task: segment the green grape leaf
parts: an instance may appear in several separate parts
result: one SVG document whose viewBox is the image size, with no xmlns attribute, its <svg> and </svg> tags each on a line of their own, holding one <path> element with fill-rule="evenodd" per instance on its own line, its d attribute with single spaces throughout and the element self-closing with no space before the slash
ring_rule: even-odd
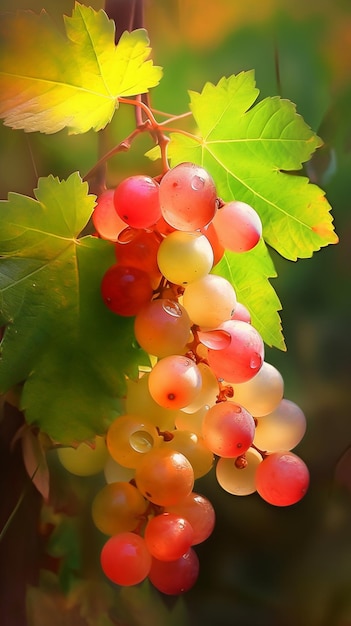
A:
<svg viewBox="0 0 351 626">
<path fill-rule="evenodd" d="M 278 297 L 268 279 L 276 277 L 276 272 L 270 255 L 262 239 L 253 250 L 243 253 L 237 253 L 226 251 L 220 262 L 213 268 L 212 273 L 223 276 L 229 280 L 234 287 L 239 301 L 247 307 L 251 314 L 252 324 L 258 331 L 267 345 L 276 347 L 282 350 L 286 349 L 281 326 L 281 322 L 278 312 L 282 308 Z"/>
<path fill-rule="evenodd" d="M 276 97 L 269 97 L 255 104 L 259 92 L 255 86 L 253 70 L 221 79 L 216 86 L 208 82 L 200 93 L 190 92 L 190 107 L 198 127 L 197 136 L 187 136 L 173 132 L 168 150 L 173 165 L 182 161 L 192 161 L 202 165 L 211 173 L 217 185 L 218 193 L 224 201 L 240 200 L 253 206 L 260 215 L 263 225 L 263 235 L 266 242 L 283 256 L 291 260 L 309 257 L 323 246 L 337 242 L 338 238 L 334 231 L 329 205 L 322 190 L 297 172 L 322 142 L 296 112 L 295 105 L 290 101 Z"/>
<path fill-rule="evenodd" d="M 121 409 L 121 398 L 125 389 L 125 374 L 137 376 L 138 363 L 147 362 L 144 353 L 134 346 L 133 319 L 116 316 L 104 306 L 100 293 L 101 279 L 107 268 L 115 262 L 113 244 L 90 236 L 77 238 L 89 219 L 95 203 L 95 196 L 89 195 L 87 183 L 83 183 L 78 173 L 74 173 L 67 180 L 61 181 L 51 176 L 40 179 L 34 199 L 11 192 L 8 200 L 0 202 L 0 324 L 5 330 L 0 346 L 0 394 L 15 385 L 24 382 L 21 403 L 28 423 L 37 425 L 52 438 L 62 443 L 87 440 L 104 431 L 107 425 Z"/>
<path fill-rule="evenodd" d="M 148 36 L 144 29 L 123 33 L 117 45 L 115 45 L 115 26 L 103 10 L 98 10 L 76 3 L 71 17 L 64 16 L 65 34 L 61 30 L 44 10 L 38 15 L 28 10 L 3 16 L 1 21 L 0 90 L 0 116 L 8 126 L 30 132 L 54 133 L 66 127 L 73 133 L 83 133 L 91 129 L 100 130 L 110 121 L 118 105 L 118 98 L 144 93 L 159 83 L 162 69 L 148 59 L 150 52 Z"/>
</svg>

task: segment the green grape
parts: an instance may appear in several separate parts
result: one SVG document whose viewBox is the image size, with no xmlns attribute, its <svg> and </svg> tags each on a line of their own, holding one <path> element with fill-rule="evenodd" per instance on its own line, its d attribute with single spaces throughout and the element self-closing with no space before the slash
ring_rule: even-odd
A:
<svg viewBox="0 0 351 626">
<path fill-rule="evenodd" d="M 179 411 L 177 416 L 175 420 L 175 427 L 179 430 L 190 430 L 202 438 L 202 429 L 204 417 L 208 411 L 210 407 L 205 405 L 200 408 L 200 409 L 193 413 L 187 413 L 183 410 Z"/>
<path fill-rule="evenodd" d="M 152 397 L 149 390 L 149 373 L 144 373 L 138 381 L 127 380 L 126 412 L 145 419 L 163 431 L 174 429 L 175 421 L 181 410 L 174 410 L 165 408 L 159 405 Z"/>
<path fill-rule="evenodd" d="M 140 517 L 145 514 L 148 504 L 137 488 L 128 482 L 115 482 L 105 485 L 96 495 L 92 504 L 92 516 L 95 526 L 103 533 L 111 536 L 122 532 L 135 530 L 140 522 Z"/>
<path fill-rule="evenodd" d="M 201 278 L 210 272 L 214 260 L 212 247 L 206 236 L 198 232 L 190 232 L 174 231 L 163 240 L 158 250 L 157 260 L 160 270 L 165 278 L 170 282 L 179 285 L 186 285 L 193 281 Z"/>
<path fill-rule="evenodd" d="M 215 328 L 223 322 L 231 318 L 236 305 L 236 293 L 229 281 L 222 277 L 213 274 L 209 274 L 191 283 L 185 288 L 183 296 L 183 304 L 189 315 L 193 323 L 203 328 Z"/>
<path fill-rule="evenodd" d="M 168 506 L 176 504 L 185 498 L 192 490 L 194 482 L 194 471 L 188 459 L 182 454 L 174 450 L 161 446 L 151 451 L 141 460 L 136 469 L 135 478 L 136 484 L 139 490 L 148 500 L 157 505 L 164 506 Z"/>
<path fill-rule="evenodd" d="M 209 366 L 206 363 L 200 362 L 197 365 L 201 375 L 201 379 L 202 383 L 201 388 L 194 401 L 182 409 L 184 412 L 193 413 L 205 406 L 212 406 L 216 403 L 219 392 L 219 384 L 215 375 Z"/>
<path fill-rule="evenodd" d="M 105 463 L 108 457 L 108 451 L 106 447 L 105 438 L 97 435 L 91 446 L 83 442 L 76 448 L 69 447 L 59 448 L 57 451 L 58 457 L 63 467 L 71 473 L 80 476 L 87 476 L 96 474 L 100 472 L 104 469 Z"/>
<path fill-rule="evenodd" d="M 104 467 L 104 473 L 105 479 L 107 483 L 120 482 L 129 482 L 134 478 L 135 470 L 134 468 L 129 468 L 118 464 L 109 454 Z"/>
<path fill-rule="evenodd" d="M 205 444 L 203 438 L 193 432 L 186 430 L 175 430 L 170 433 L 172 438 L 163 444 L 164 448 L 173 449 L 183 454 L 190 462 L 194 472 L 194 478 L 197 479 L 207 474 L 212 468 L 214 461 L 214 455 Z"/>
<path fill-rule="evenodd" d="M 243 496 L 251 494 L 256 491 L 255 476 L 257 467 L 262 460 L 262 456 L 253 448 L 249 448 L 246 452 L 244 456 L 237 459 L 229 458 L 220 458 L 217 463 L 216 468 L 216 475 L 218 482 L 224 490 L 234 495 Z"/>
<path fill-rule="evenodd" d="M 181 355 L 174 355 L 165 357 L 157 362 L 149 375 L 149 391 L 154 400 L 163 407 L 168 408 L 180 409 L 188 405 L 194 401 L 200 390 L 202 384 L 200 371 L 195 362 L 189 358 Z"/>
<path fill-rule="evenodd" d="M 268 414 L 275 410 L 283 397 L 284 389 L 284 381 L 279 371 L 272 365 L 264 361 L 261 368 L 255 376 L 246 382 L 234 385 L 234 393 L 233 400 L 237 403 L 243 406 L 255 417 L 260 417 Z"/>
<path fill-rule="evenodd" d="M 111 424 L 107 432 L 106 441 L 108 450 L 113 459 L 122 465 L 129 468 L 135 468 L 138 464 L 143 456 L 162 443 L 161 439 L 155 426 L 149 422 L 138 417 L 128 414 L 119 417 Z"/>
<path fill-rule="evenodd" d="M 183 306 L 174 300 L 161 298 L 153 300 L 140 310 L 135 319 L 134 328 L 135 337 L 141 347 L 147 352 L 158 357 L 162 357 L 174 354 L 185 352 L 190 333 L 191 323 L 187 312 Z"/>
</svg>

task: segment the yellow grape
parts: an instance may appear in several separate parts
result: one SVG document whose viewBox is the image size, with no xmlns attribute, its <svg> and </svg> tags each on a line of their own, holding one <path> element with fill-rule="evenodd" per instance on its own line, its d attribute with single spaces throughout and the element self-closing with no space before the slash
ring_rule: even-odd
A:
<svg viewBox="0 0 351 626">
<path fill-rule="evenodd" d="M 84 442 L 79 444 L 77 448 L 69 447 L 59 448 L 57 451 L 58 457 L 63 467 L 72 474 L 80 476 L 87 476 L 96 474 L 102 471 L 108 456 L 108 451 L 106 447 L 105 438 L 97 435 L 94 442 L 90 445 Z"/>
<path fill-rule="evenodd" d="M 96 495 L 92 504 L 92 516 L 95 526 L 102 532 L 107 535 L 114 535 L 126 531 L 131 531 L 135 529 L 140 522 L 140 517 L 145 513 L 147 506 L 147 502 L 137 488 L 128 482 L 116 482 L 105 485 Z"/>
</svg>

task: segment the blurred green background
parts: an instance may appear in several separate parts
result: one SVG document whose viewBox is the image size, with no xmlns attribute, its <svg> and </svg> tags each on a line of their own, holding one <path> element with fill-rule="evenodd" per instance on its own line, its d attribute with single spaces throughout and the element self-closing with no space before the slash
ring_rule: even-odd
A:
<svg viewBox="0 0 351 626">
<path fill-rule="evenodd" d="M 261 98 L 276 95 L 292 100 L 306 121 L 325 143 L 305 169 L 310 178 L 325 190 L 331 204 L 340 244 L 319 251 L 313 258 L 292 263 L 273 255 L 279 277 L 272 282 L 284 307 L 281 314 L 288 352 L 267 349 L 266 359 L 279 368 L 285 380 L 286 397 L 299 404 L 307 416 L 308 431 L 296 451 L 307 463 L 311 472 L 311 488 L 302 502 L 288 509 L 273 508 L 254 495 L 243 498 L 230 496 L 219 489 L 213 474 L 200 480 L 195 488 L 209 497 L 215 508 L 218 522 L 211 538 L 197 549 L 200 559 L 200 577 L 197 585 L 180 601 L 162 598 L 148 589 L 126 591 L 116 599 L 115 623 L 121 626 L 191 626 L 351 626 L 351 215 L 351 3 L 346 0 L 169 0 L 145 0 L 145 23 L 150 35 L 154 61 L 165 68 L 163 81 L 151 96 L 154 108 L 178 114 L 187 110 L 188 90 L 201 90 L 206 81 L 216 82 L 222 77 L 254 68 Z M 69 136 L 64 132 L 53 136 L 29 135 L 0 126 L 0 197 L 5 199 L 9 190 L 31 195 L 38 177 L 52 173 L 62 178 L 79 169 L 83 175 L 96 162 L 99 148 L 97 135 Z M 128 154 L 117 155 L 108 164 L 108 184 L 114 184 L 127 173 L 139 170 L 156 174 L 158 165 L 150 163 L 142 154 L 151 146 L 148 139 L 141 138 Z M 35 560 L 42 558 L 43 547 L 35 541 L 30 550 L 25 549 L 8 567 L 13 593 L 25 593 L 27 560 L 31 559 L 29 582 L 35 583 Z M 1 11 L 45 8 L 60 25 L 63 13 L 71 14 L 73 1 L 1 0 Z M 34 496 L 12 525 L 12 542 L 20 536 L 28 548 L 30 532 L 35 533 L 39 505 Z M 122 109 L 101 139 L 106 151 L 126 135 L 133 121 Z M 5 611 L 4 626 L 25 626 L 22 599 L 11 603 L 13 613 Z M 37 612 L 31 610 L 30 626 L 46 625 L 44 605 Z M 55 624 L 70 624 L 72 608 L 62 605 Z M 81 621 L 79 610 L 73 624 L 104 624 L 97 620 Z M 67 486 L 70 496 L 77 486 L 86 495 L 81 481 Z M 104 2 L 85 2 L 100 9 Z M 5 486 L 11 485 L 11 476 L 2 480 Z M 23 576 L 17 590 L 15 581 Z M 165 618 L 164 607 L 172 618 Z"/>
</svg>

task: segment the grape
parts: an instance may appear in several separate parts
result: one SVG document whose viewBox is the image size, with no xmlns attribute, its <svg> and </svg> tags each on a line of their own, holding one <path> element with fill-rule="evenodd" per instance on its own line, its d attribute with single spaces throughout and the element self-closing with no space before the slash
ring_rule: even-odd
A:
<svg viewBox="0 0 351 626">
<path fill-rule="evenodd" d="M 240 464 L 241 457 L 237 460 L 230 458 L 220 458 L 217 463 L 216 470 L 216 475 L 218 482 L 223 489 L 231 494 L 239 496 L 243 496 L 251 494 L 256 491 L 255 475 L 257 466 L 262 461 L 262 457 L 254 448 L 250 448 L 245 452 L 243 465 Z"/>
<path fill-rule="evenodd" d="M 121 232 L 126 228 L 126 224 L 117 214 L 115 209 L 113 200 L 114 194 L 114 189 L 108 189 L 101 194 L 97 199 L 95 208 L 92 216 L 92 220 L 94 227 L 101 238 L 111 241 L 116 242 Z"/>
<path fill-rule="evenodd" d="M 214 266 L 220 262 L 224 255 L 225 249 L 219 241 L 217 233 L 213 225 L 213 221 L 207 226 L 199 231 L 206 236 L 210 243 L 213 251 L 214 259 L 213 264 Z"/>
<path fill-rule="evenodd" d="M 163 444 L 166 448 L 175 450 L 183 454 L 190 462 L 194 472 L 194 478 L 197 479 L 207 474 L 211 469 L 214 462 L 214 458 L 212 453 L 205 444 L 203 438 L 188 430 L 175 430 L 170 433 L 172 438 Z"/>
<path fill-rule="evenodd" d="M 110 537 L 104 545 L 101 552 L 101 564 L 104 574 L 113 582 L 118 585 L 127 586 L 135 585 L 143 581 L 148 575 L 150 571 L 152 558 L 146 546 L 144 538 L 132 532 L 124 532 Z"/>
<path fill-rule="evenodd" d="M 131 481 L 134 477 L 135 472 L 134 468 L 127 468 L 123 466 L 118 463 L 109 455 L 106 461 L 104 468 L 104 473 L 105 479 L 108 484 L 115 482 L 127 482 Z"/>
<path fill-rule="evenodd" d="M 202 425 L 204 417 L 210 407 L 207 405 L 203 406 L 197 411 L 193 413 L 187 413 L 183 409 L 179 411 L 175 419 L 175 427 L 179 430 L 189 430 L 194 433 L 201 437 L 202 437 Z"/>
<path fill-rule="evenodd" d="M 84 442 L 79 444 L 77 448 L 69 447 L 58 448 L 57 452 L 60 462 L 65 469 L 74 475 L 83 476 L 88 476 L 96 474 L 100 472 L 104 469 L 105 464 L 108 454 L 104 437 L 97 436 L 91 446 Z"/>
<path fill-rule="evenodd" d="M 192 492 L 177 504 L 165 507 L 165 511 L 181 516 L 188 520 L 192 527 L 194 533 L 192 543 L 192 545 L 196 545 L 205 541 L 211 534 L 215 525 L 215 511 L 210 501 L 204 496 L 195 492 Z"/>
<path fill-rule="evenodd" d="M 219 390 L 219 384 L 216 377 L 210 368 L 206 363 L 200 362 L 197 365 L 201 375 L 201 388 L 194 401 L 183 408 L 182 411 L 189 413 L 193 413 L 199 410 L 206 405 L 211 406 L 216 403 Z"/>
<path fill-rule="evenodd" d="M 239 253 L 251 250 L 259 241 L 262 235 L 262 224 L 259 216 L 255 210 L 249 205 L 243 202 L 237 201 L 233 201 L 227 203 L 218 210 L 213 220 L 213 225 L 217 233 L 219 241 L 225 249 Z"/>
<path fill-rule="evenodd" d="M 235 309 L 231 317 L 232 320 L 238 320 L 243 321 L 247 323 L 251 323 L 251 315 L 249 311 L 245 305 L 239 302 L 237 302 L 235 308 Z"/>
<path fill-rule="evenodd" d="M 180 409 L 193 402 L 200 390 L 202 382 L 200 372 L 195 362 L 186 356 L 178 355 L 172 355 L 159 360 L 149 374 L 149 390 L 152 397 L 157 403 L 166 408 Z"/>
<path fill-rule="evenodd" d="M 201 327 L 210 328 L 215 328 L 230 318 L 234 311 L 236 303 L 236 296 L 235 291 L 229 281 L 222 277 L 213 274 L 209 274 L 196 281 L 194 281 L 185 288 L 183 296 L 183 304 L 189 315 L 193 323 Z"/>
<path fill-rule="evenodd" d="M 151 518 L 146 527 L 144 536 L 147 547 L 152 556 L 163 561 L 170 561 L 177 560 L 188 551 L 192 544 L 193 534 L 193 530 L 190 524 L 186 519 L 171 513 L 164 513 Z"/>
<path fill-rule="evenodd" d="M 248 381 L 234 386 L 234 401 L 245 407 L 253 416 L 258 417 L 266 415 L 276 409 L 283 397 L 284 389 L 284 381 L 279 371 L 272 365 L 264 361 L 261 368 L 255 376 Z"/>
<path fill-rule="evenodd" d="M 157 182 L 148 176 L 142 175 L 136 175 L 124 179 L 116 188 L 114 194 L 114 202 L 117 213 L 121 219 L 130 226 L 139 229 L 144 229 L 151 228 L 158 220 L 161 216 L 160 202 L 159 197 L 159 186 Z"/>
<path fill-rule="evenodd" d="M 120 235 L 115 245 L 115 254 L 119 265 L 130 267 L 135 267 L 143 271 L 148 274 L 152 287 L 156 289 L 160 281 L 162 276 L 157 263 L 157 252 L 162 239 L 157 233 L 134 229 L 127 227 Z"/>
<path fill-rule="evenodd" d="M 163 430 L 173 430 L 176 418 L 179 414 L 181 410 L 175 410 L 167 409 L 159 405 L 152 397 L 149 390 L 149 373 L 145 373 L 138 381 L 128 380 L 127 385 L 126 412 L 143 418 Z"/>
<path fill-rule="evenodd" d="M 162 506 L 167 506 L 175 504 L 186 497 L 192 490 L 194 482 L 194 473 L 191 465 L 187 458 L 182 454 L 176 451 L 163 447 L 159 447 L 145 455 L 136 468 L 135 479 L 137 487 L 144 496 L 153 503 Z"/>
<path fill-rule="evenodd" d="M 199 232 L 187 232 L 175 231 L 165 237 L 158 250 L 157 260 L 159 268 L 164 277 L 170 282 L 179 285 L 185 285 L 208 274 L 212 268 L 213 262 L 213 253 L 211 245 L 207 238 Z"/>
<path fill-rule="evenodd" d="M 127 482 L 116 482 L 105 485 L 96 495 L 92 504 L 92 516 L 95 526 L 103 533 L 107 535 L 114 535 L 121 532 L 134 530 L 140 522 L 140 517 L 145 513 L 147 506 L 147 502 L 140 493 L 136 487 Z"/>
<path fill-rule="evenodd" d="M 106 271 L 103 277 L 101 285 L 101 293 L 105 304 L 110 310 L 119 315 L 124 316 L 135 316 L 143 306 L 152 298 L 153 292 L 149 276 L 143 271 L 137 268 L 131 267 L 127 267 L 115 264 Z"/>
<path fill-rule="evenodd" d="M 255 423 L 253 418 L 247 410 L 234 402 L 221 402 L 210 408 L 204 417 L 202 429 L 204 440 L 209 449 L 215 454 L 224 457 L 236 457 L 245 452 L 251 445 L 253 441 L 255 433 Z"/>
<path fill-rule="evenodd" d="M 135 336 L 140 346 L 148 353 L 159 357 L 162 357 L 184 352 L 190 335 L 191 323 L 186 309 L 176 301 L 162 298 L 150 302 L 140 310 L 135 319 L 134 328 Z"/>
<path fill-rule="evenodd" d="M 192 163 L 181 163 L 168 171 L 161 179 L 159 195 L 162 215 L 169 224 L 180 231 L 193 231 L 204 227 L 212 221 L 217 209 L 217 195 L 215 183 L 209 173 L 203 168 Z"/>
<path fill-rule="evenodd" d="M 231 340 L 228 346 L 219 350 L 208 348 L 208 362 L 217 377 L 225 380 L 231 383 L 242 383 L 250 379 L 258 372 L 262 365 L 264 358 L 264 346 L 262 338 L 256 329 L 248 323 L 237 320 L 229 320 L 222 323 L 218 328 L 222 330 L 229 335 Z"/>
<path fill-rule="evenodd" d="M 125 467 L 135 468 L 143 456 L 159 445 L 161 441 L 156 428 L 153 424 L 146 421 L 141 418 L 129 414 L 120 416 L 113 421 L 107 432 L 106 441 L 109 452 L 113 459 Z"/>
<path fill-rule="evenodd" d="M 192 588 L 197 580 L 199 572 L 199 563 L 198 558 L 194 550 L 190 547 L 189 551 L 178 559 L 173 561 L 163 561 L 153 558 L 149 575 L 149 579 L 156 589 L 167 595 L 178 595 L 187 591 Z"/>
<path fill-rule="evenodd" d="M 299 501 L 305 494 L 308 488 L 309 482 L 309 472 L 307 467 L 303 460 L 295 454 L 289 451 L 278 451 L 266 456 L 262 462 L 258 466 L 256 472 L 256 488 L 259 494 L 264 500 L 273 505 L 280 506 L 289 506 Z"/>
<path fill-rule="evenodd" d="M 281 450 L 290 450 L 296 446 L 302 439 L 306 430 L 306 419 L 303 412 L 298 405 L 291 401 L 283 398 L 273 412 L 261 418 L 258 418 L 257 423 L 254 441 L 255 445 L 260 449 L 266 451 L 273 452 Z"/>
</svg>

